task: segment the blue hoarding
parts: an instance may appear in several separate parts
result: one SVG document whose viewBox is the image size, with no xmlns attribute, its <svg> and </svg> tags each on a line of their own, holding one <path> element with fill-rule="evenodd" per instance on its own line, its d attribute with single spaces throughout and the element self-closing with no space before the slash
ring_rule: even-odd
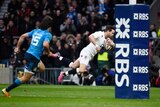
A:
<svg viewBox="0 0 160 107">
<path fill-rule="evenodd" d="M 115 39 L 116 46 L 115 47 L 115 67 L 116 71 L 115 76 L 115 97 L 118 98 L 140 98 L 145 99 L 149 98 L 149 46 L 149 6 L 147 5 L 142 5 L 136 4 L 138 5 L 118 4 L 120 5 L 116 5 L 115 12 L 115 26 L 116 30 Z"/>
</svg>

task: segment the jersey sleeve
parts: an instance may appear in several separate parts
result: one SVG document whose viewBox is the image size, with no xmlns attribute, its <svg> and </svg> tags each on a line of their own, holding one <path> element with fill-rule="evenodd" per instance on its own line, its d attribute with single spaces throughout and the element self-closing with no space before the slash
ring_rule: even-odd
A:
<svg viewBox="0 0 160 107">
<path fill-rule="evenodd" d="M 44 41 L 50 42 L 52 38 L 52 34 L 51 33 L 47 33 Z"/>
<path fill-rule="evenodd" d="M 28 37 L 31 38 L 32 38 L 33 34 L 35 30 L 31 30 L 33 31 L 28 32 Z"/>
</svg>

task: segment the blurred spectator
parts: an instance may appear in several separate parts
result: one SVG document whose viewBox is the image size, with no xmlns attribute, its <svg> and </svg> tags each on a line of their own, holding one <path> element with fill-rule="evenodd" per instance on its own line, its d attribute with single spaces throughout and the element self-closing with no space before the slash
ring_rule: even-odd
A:
<svg viewBox="0 0 160 107">
<path fill-rule="evenodd" d="M 75 61 L 78 57 L 79 53 L 77 51 L 77 46 L 74 42 L 74 45 L 73 43 L 71 47 L 72 53 L 72 61 Z"/>
<path fill-rule="evenodd" d="M 3 16 L 4 25 L 7 26 L 8 23 L 10 19 L 9 15 L 11 14 L 9 12 L 5 12 Z"/>
<path fill-rule="evenodd" d="M 65 43 L 63 48 L 61 48 L 60 52 L 61 56 L 65 57 L 71 60 L 73 60 L 73 52 L 72 54 L 73 51 L 70 45 L 66 43 Z M 67 65 L 67 67 L 68 67 L 68 66 Z"/>
<path fill-rule="evenodd" d="M 13 41 L 12 45 L 13 47 L 14 50 L 18 42 L 18 38 L 14 38 Z"/>
<path fill-rule="evenodd" d="M 110 0 L 104 0 L 104 13 L 109 13 L 111 8 L 110 5 Z"/>
<path fill-rule="evenodd" d="M 87 31 L 85 30 L 89 31 L 90 29 L 89 23 L 86 17 L 85 16 L 81 16 L 81 14 L 78 14 L 78 18 L 77 22 L 78 20 L 77 25 L 77 31 L 82 34 L 85 32 Z"/>
<path fill-rule="evenodd" d="M 73 34 L 68 34 L 66 38 L 66 42 L 69 46 L 73 46 L 71 45 L 74 44 L 76 42 L 75 37 Z"/>
<path fill-rule="evenodd" d="M 35 2 L 33 2 L 33 8 L 32 9 L 35 13 L 35 15 L 37 18 L 41 16 L 42 10 L 40 6 L 40 3 L 39 2 L 35 0 Z"/>
<path fill-rule="evenodd" d="M 11 68 L 15 68 L 16 59 L 13 54 L 12 54 L 9 60 L 9 67 Z"/>
<path fill-rule="evenodd" d="M 41 19 L 42 19 L 46 16 L 48 15 L 48 11 L 44 9 L 43 11 L 42 9 L 42 14 Z"/>
<path fill-rule="evenodd" d="M 8 21 L 12 20 L 13 21 L 15 26 L 18 28 L 18 25 L 19 19 L 17 15 L 18 14 L 12 13 L 8 16 L 10 17 Z"/>
<path fill-rule="evenodd" d="M 155 24 L 151 24 L 150 27 L 150 36 L 151 40 L 150 38 L 151 41 L 150 41 L 152 45 L 153 47 L 153 45 L 156 46 L 157 42 L 158 42 L 156 38 L 157 38 L 157 33 L 156 29 Z"/>
<path fill-rule="evenodd" d="M 98 12 L 99 14 L 103 14 L 105 9 L 104 6 L 104 0 L 98 0 Z"/>
<path fill-rule="evenodd" d="M 0 21 L 0 37 L 1 39 L 4 34 L 6 29 L 6 28 L 4 24 L 4 22 L 1 18 Z"/>
<path fill-rule="evenodd" d="M 66 40 L 67 34 L 66 33 L 61 33 L 60 40 L 61 46 L 64 47 L 65 42 L 66 44 Z"/>
<path fill-rule="evenodd" d="M 63 8 L 65 8 L 65 6 L 62 5 L 65 5 L 63 4 L 62 0 L 54 0 L 54 3 L 53 3 L 54 5 L 52 7 L 53 10 L 61 10 L 62 11 L 62 10 L 65 10 Z M 61 10 L 62 9 L 62 10 Z"/>
<path fill-rule="evenodd" d="M 0 63 L 5 64 L 6 67 L 8 67 L 9 61 L 10 58 L 12 53 L 13 53 L 12 45 L 10 43 L 9 45 L 8 38 L 3 38 L 1 43 L 0 46 Z"/>
<path fill-rule="evenodd" d="M 16 13 L 17 9 L 18 9 L 17 5 L 17 1 L 15 0 L 11 0 L 8 5 L 8 12 L 12 13 Z"/>
<path fill-rule="evenodd" d="M 81 33 L 77 33 L 75 38 L 76 42 L 76 45 L 79 45 L 81 41 L 82 37 Z"/>
<path fill-rule="evenodd" d="M 18 13 L 19 17 L 23 19 L 25 16 L 29 16 L 30 14 L 30 8 L 28 8 L 26 2 L 22 2 L 21 7 L 18 11 Z"/>
<path fill-rule="evenodd" d="M 90 27 L 90 32 L 95 32 L 96 30 L 100 30 L 99 23 L 98 24 L 99 21 L 97 17 L 97 13 L 94 11 L 92 11 L 89 16 L 89 20 L 88 18 Z"/>
<path fill-rule="evenodd" d="M 48 10 L 51 9 L 51 5 L 49 4 L 48 0 L 42 0 L 41 8 L 44 10 Z"/>
<path fill-rule="evenodd" d="M 86 14 L 90 14 L 91 12 L 95 10 L 95 5 L 93 1 L 95 0 L 88 0 L 86 8 Z"/>
<path fill-rule="evenodd" d="M 108 25 L 111 25 L 109 18 L 109 15 L 106 13 L 104 13 L 102 19 L 101 30 L 106 29 L 104 28 Z"/>
<path fill-rule="evenodd" d="M 63 23 L 64 19 L 64 18 L 60 10 L 59 9 L 55 11 L 55 14 L 53 14 L 53 19 L 54 21 L 53 28 L 55 35 L 60 36 L 60 25 Z"/>
<path fill-rule="evenodd" d="M 60 30 L 61 32 L 65 32 L 67 34 L 75 34 L 76 30 L 76 26 L 74 24 L 74 20 L 69 19 L 71 18 L 66 18 L 64 22 L 64 24 L 63 22 L 60 26 Z"/>
<path fill-rule="evenodd" d="M 31 20 L 30 22 L 30 17 L 29 16 L 25 16 L 23 20 L 23 22 L 22 20 L 20 25 L 19 26 L 19 30 L 20 28 L 19 32 L 20 34 L 19 35 L 25 32 L 28 32 L 30 31 L 34 28 L 34 24 Z"/>
<path fill-rule="evenodd" d="M 112 69 L 108 69 L 108 68 L 104 66 L 102 69 L 101 73 L 96 77 L 96 85 L 100 86 L 107 85 L 114 85 L 114 79 L 115 71 Z"/>
<path fill-rule="evenodd" d="M 27 6 L 26 2 L 22 2 L 22 3 L 21 2 L 20 0 L 19 2 L 20 4 L 18 5 L 21 5 L 21 8 L 17 10 L 18 18 L 19 18 L 18 27 L 20 30 L 19 31 L 19 35 L 23 34 L 23 33 L 28 31 L 34 27 L 29 26 L 30 20 L 30 16 L 29 18 L 31 9 Z"/>
<path fill-rule="evenodd" d="M 153 38 L 157 38 L 157 33 L 155 24 L 151 24 L 150 27 L 150 37 Z"/>
<path fill-rule="evenodd" d="M 82 38 L 82 34 L 81 33 L 77 33 L 75 38 L 76 42 L 75 40 L 75 46 L 73 46 L 72 45 L 73 51 L 75 47 L 76 49 L 74 53 L 75 58 L 76 60 L 79 56 L 80 52 L 83 48 L 85 44 L 82 43 L 86 41 L 83 41 Z"/>
<path fill-rule="evenodd" d="M 69 6 L 69 8 L 68 12 L 66 16 L 68 19 L 69 17 L 71 21 L 72 19 L 74 23 L 74 25 L 77 19 L 77 14 L 76 10 L 73 6 Z"/>
<path fill-rule="evenodd" d="M 64 3 L 67 8 L 69 8 L 71 6 L 72 0 L 65 0 L 65 2 Z"/>
<path fill-rule="evenodd" d="M 77 13 L 77 19 L 75 23 L 76 27 L 77 27 L 77 31 L 79 31 L 79 28 L 78 28 L 82 19 L 82 14 L 81 13 Z"/>
<path fill-rule="evenodd" d="M 52 40 L 50 44 L 50 50 L 54 53 L 58 52 L 56 49 L 57 46 L 56 45 L 57 39 L 58 41 L 57 36 L 54 35 L 52 38 Z"/>
<path fill-rule="evenodd" d="M 35 28 L 39 28 L 40 25 L 40 21 L 38 19 L 35 23 Z"/>
<path fill-rule="evenodd" d="M 37 17 L 35 11 L 31 11 L 30 14 L 29 18 L 30 16 L 30 22 L 32 26 L 32 28 L 36 28 L 34 26 L 36 25 Z"/>
<path fill-rule="evenodd" d="M 18 28 L 17 28 L 12 20 L 10 20 L 7 25 L 5 32 L 5 36 L 12 41 L 12 40 L 14 36 L 18 36 Z"/>
</svg>

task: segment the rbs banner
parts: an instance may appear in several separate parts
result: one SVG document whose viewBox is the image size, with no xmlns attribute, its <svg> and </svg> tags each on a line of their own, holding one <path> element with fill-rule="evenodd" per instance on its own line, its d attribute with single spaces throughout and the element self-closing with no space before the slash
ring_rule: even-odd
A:
<svg viewBox="0 0 160 107">
<path fill-rule="evenodd" d="M 115 85 L 116 83 L 115 92 L 115 97 L 118 98 L 140 98 L 145 99 L 149 98 L 149 6 L 147 5 L 136 5 L 121 4 L 117 5 L 116 4 L 115 13 L 115 24 L 116 29 L 115 40 L 116 45 L 115 48 L 115 66 L 116 70 L 115 77 Z"/>
</svg>

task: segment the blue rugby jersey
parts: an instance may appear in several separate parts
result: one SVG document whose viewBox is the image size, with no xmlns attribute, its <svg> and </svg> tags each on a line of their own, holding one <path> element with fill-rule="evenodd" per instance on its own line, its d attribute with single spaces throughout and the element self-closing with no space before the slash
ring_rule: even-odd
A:
<svg viewBox="0 0 160 107">
<path fill-rule="evenodd" d="M 44 41 L 50 42 L 52 38 L 52 34 L 47 30 L 35 29 L 30 32 L 28 32 L 28 34 L 29 38 L 33 38 L 31 39 L 31 43 L 27 51 L 27 53 L 29 53 L 36 57 L 37 59 L 41 59 L 40 58 L 42 55 L 44 49 L 43 44 Z"/>
</svg>

